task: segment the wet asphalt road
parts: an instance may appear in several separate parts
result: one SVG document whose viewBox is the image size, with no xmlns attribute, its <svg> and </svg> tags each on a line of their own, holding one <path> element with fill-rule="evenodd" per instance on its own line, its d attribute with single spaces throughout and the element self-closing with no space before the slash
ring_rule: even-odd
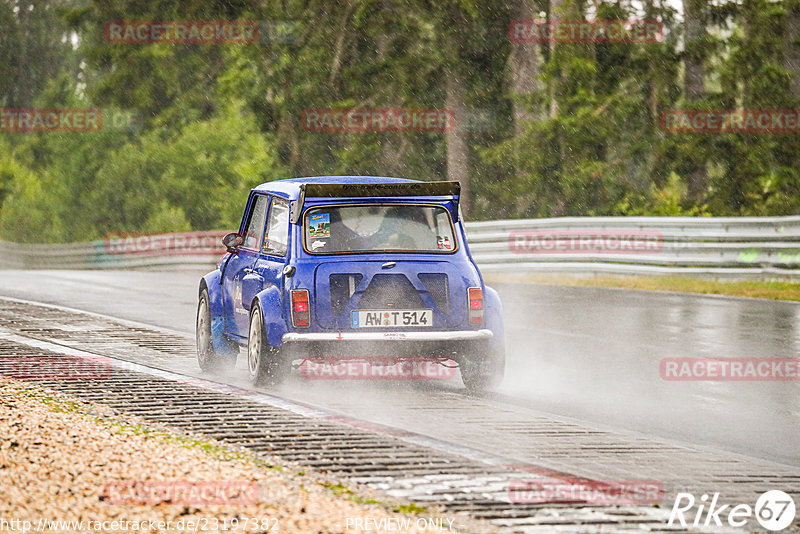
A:
<svg viewBox="0 0 800 534">
<path fill-rule="evenodd" d="M 497 399 L 604 426 L 641 432 L 650 436 L 800 466 L 800 382 L 675 382 L 661 380 L 658 363 L 664 357 L 800 357 L 800 304 L 664 293 L 530 285 L 496 285 L 504 302 L 507 326 L 508 370 Z M 203 273 L 86 271 L 0 271 L 0 294 L 81 309 L 177 330 L 189 334 L 193 333 L 198 277 Z M 323 404 L 326 400 L 349 409 L 353 416 L 391 422 L 391 397 L 401 394 L 425 395 L 425 390 L 410 386 L 378 388 L 356 382 L 339 383 L 309 382 L 294 376 L 279 393 Z M 437 385 L 440 389 L 457 391 L 460 387 L 459 379 Z"/>
</svg>

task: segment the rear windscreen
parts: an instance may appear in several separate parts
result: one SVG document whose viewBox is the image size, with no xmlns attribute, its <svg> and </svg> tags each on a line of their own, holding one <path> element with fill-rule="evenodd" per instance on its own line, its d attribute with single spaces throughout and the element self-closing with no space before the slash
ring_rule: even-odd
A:
<svg viewBox="0 0 800 534">
<path fill-rule="evenodd" d="M 456 248 L 452 221 L 448 210 L 441 206 L 406 204 L 371 204 L 367 205 L 350 205 L 328 206 L 310 209 L 306 212 L 304 220 L 305 239 L 304 244 L 306 251 L 314 254 L 360 252 L 411 252 L 452 253 Z"/>
</svg>

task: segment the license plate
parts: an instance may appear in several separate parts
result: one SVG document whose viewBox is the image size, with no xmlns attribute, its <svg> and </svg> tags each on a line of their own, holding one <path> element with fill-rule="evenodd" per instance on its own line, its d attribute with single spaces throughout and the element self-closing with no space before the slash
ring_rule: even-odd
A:
<svg viewBox="0 0 800 534">
<path fill-rule="evenodd" d="M 352 324 L 353 328 L 387 327 L 431 327 L 433 322 L 432 310 L 428 309 L 420 310 L 372 310 L 368 311 L 354 310 L 351 312 Z"/>
</svg>

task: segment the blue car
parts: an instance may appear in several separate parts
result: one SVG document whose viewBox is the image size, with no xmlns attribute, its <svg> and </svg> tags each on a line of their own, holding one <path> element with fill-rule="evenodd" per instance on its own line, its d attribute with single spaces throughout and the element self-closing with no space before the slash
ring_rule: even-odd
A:
<svg viewBox="0 0 800 534">
<path fill-rule="evenodd" d="M 460 215 L 458 182 L 425 182 L 394 178 L 355 176 L 336 176 L 289 179 L 265 183 L 251 190 L 239 230 L 222 238 L 227 251 L 215 268 L 200 281 L 197 320 L 198 361 L 202 370 L 219 370 L 235 365 L 240 346 L 246 347 L 249 377 L 253 383 L 277 384 L 287 376 L 296 360 L 354 361 L 391 357 L 393 361 L 433 361 L 447 366 L 457 362 L 463 382 L 468 390 L 479 392 L 496 386 L 503 377 L 505 364 L 504 332 L 501 303 L 497 292 L 486 286 L 470 254 Z"/>
</svg>

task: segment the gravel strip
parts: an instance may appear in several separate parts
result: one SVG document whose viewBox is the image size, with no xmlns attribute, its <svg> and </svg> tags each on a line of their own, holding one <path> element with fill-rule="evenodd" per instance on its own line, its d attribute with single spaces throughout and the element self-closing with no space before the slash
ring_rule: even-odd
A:
<svg viewBox="0 0 800 534">
<path fill-rule="evenodd" d="M 52 392 L 0 377 L 0 531 L 71 532 L 280 532 L 284 533 L 431 532 L 449 531 L 447 519 L 390 513 L 378 505 L 360 503 L 339 495 L 310 477 L 267 466 L 246 454 L 210 441 L 194 441 L 148 427 L 123 423 L 101 406 L 73 403 Z"/>
</svg>

